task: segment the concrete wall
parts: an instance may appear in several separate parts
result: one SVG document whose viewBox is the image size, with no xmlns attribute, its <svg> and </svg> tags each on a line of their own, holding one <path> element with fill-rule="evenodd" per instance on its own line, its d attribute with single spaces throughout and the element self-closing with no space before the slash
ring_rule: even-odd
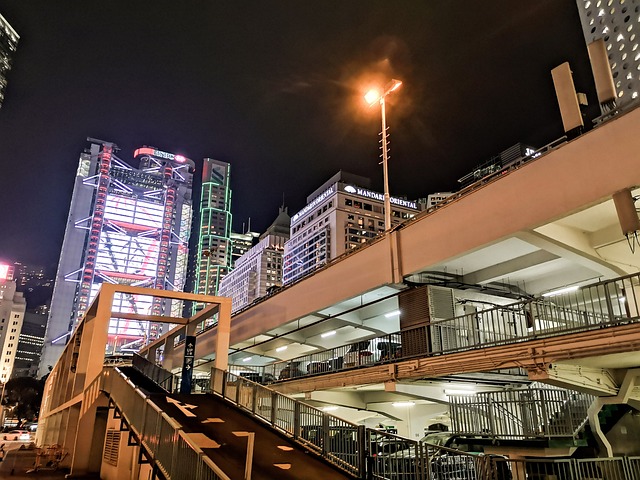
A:
<svg viewBox="0 0 640 480">
<path fill-rule="evenodd" d="M 113 419 L 113 410 L 110 408 L 106 426 L 106 431 L 118 431 L 120 434 L 120 443 L 119 447 L 117 465 L 113 465 L 102 460 L 100 471 L 100 478 L 103 480 L 122 480 L 144 478 L 150 478 L 149 476 L 143 477 L 139 477 L 139 468 L 137 461 L 139 450 L 139 446 L 128 446 L 127 443 L 129 432 L 127 431 L 119 432 L 120 424 L 120 419 Z"/>
</svg>

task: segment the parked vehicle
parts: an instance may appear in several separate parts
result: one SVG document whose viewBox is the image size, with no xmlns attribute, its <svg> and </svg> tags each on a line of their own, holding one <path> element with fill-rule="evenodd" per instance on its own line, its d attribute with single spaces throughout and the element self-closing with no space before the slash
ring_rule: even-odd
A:
<svg viewBox="0 0 640 480">
<path fill-rule="evenodd" d="M 496 480 L 512 480 L 512 475 L 507 461 L 503 456 L 483 453 L 483 447 L 474 443 L 472 437 L 467 437 L 445 432 L 440 432 L 427 435 L 419 442 L 413 443 L 409 441 L 407 448 L 381 453 L 376 456 L 372 465 L 375 472 L 391 480 L 407 480 L 415 478 L 416 472 L 421 471 L 430 472 L 430 480 L 474 480 L 484 478 L 490 478 Z"/>
<path fill-rule="evenodd" d="M 20 441 L 27 442 L 31 441 L 31 433 L 27 430 L 13 430 L 3 434 L 3 440 L 8 441 Z"/>
</svg>

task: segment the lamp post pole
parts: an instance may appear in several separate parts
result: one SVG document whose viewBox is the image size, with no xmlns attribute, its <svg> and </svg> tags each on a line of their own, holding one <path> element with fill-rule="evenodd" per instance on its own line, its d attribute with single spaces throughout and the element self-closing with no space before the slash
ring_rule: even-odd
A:
<svg viewBox="0 0 640 480">
<path fill-rule="evenodd" d="M 385 231 L 388 231 L 391 227 L 391 209 L 388 176 L 388 151 L 386 127 L 386 119 L 385 100 L 386 94 L 380 97 L 382 125 L 382 155 L 384 187 L 384 215 Z"/>
<path fill-rule="evenodd" d="M 391 206 L 389 190 L 388 171 L 388 145 L 386 119 L 386 107 L 385 100 L 386 96 L 401 86 L 402 82 L 398 80 L 392 80 L 385 88 L 385 92 L 381 94 L 372 90 L 364 96 L 371 106 L 378 101 L 381 107 L 382 137 L 382 157 L 383 171 L 384 193 L 384 216 L 385 232 L 391 229 Z"/>
</svg>

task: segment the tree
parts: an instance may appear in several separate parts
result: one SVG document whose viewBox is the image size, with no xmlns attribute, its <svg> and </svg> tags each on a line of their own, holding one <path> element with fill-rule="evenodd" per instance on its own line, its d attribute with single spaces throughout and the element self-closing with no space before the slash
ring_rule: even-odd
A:
<svg viewBox="0 0 640 480">
<path fill-rule="evenodd" d="M 18 427 L 22 425 L 26 422 L 37 420 L 39 413 L 44 387 L 44 382 L 31 377 L 21 377 L 8 380 L 6 385 L 2 404 L 5 409 L 5 418 L 9 416 L 14 417 L 18 419 Z"/>
</svg>

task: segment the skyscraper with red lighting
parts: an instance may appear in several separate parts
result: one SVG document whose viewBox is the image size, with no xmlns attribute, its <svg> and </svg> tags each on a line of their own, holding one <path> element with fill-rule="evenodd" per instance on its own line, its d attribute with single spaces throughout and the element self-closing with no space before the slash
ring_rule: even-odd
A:
<svg viewBox="0 0 640 480">
<path fill-rule="evenodd" d="M 117 157 L 118 147 L 110 142 L 88 139 L 92 143 L 80 158 L 54 289 L 39 374 L 45 374 L 49 366 L 55 363 L 77 321 L 83 315 L 104 282 L 171 290 L 183 290 L 187 273 L 188 247 L 192 216 L 192 180 L 195 163 L 183 156 L 161 151 L 153 147 L 142 147 L 133 152 L 135 167 Z M 162 334 L 163 324 L 121 318 L 112 320 L 109 326 L 108 353 L 134 351 Z M 159 299 L 121 295 L 114 300 L 119 311 L 125 313 L 181 316 L 182 304 Z"/>
</svg>

